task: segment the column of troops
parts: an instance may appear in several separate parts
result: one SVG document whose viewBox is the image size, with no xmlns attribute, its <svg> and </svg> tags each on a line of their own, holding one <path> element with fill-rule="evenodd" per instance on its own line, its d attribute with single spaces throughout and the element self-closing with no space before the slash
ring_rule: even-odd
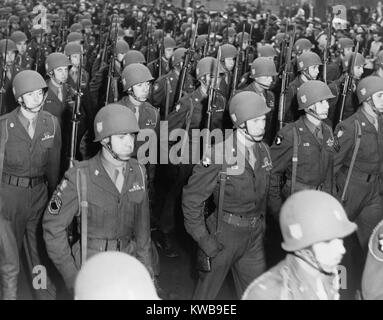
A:
<svg viewBox="0 0 383 320">
<path fill-rule="evenodd" d="M 39 12 L 27 1 L 16 1 L 0 7 L 1 97 L 0 106 L 0 276 L 3 299 L 16 299 L 21 262 L 26 262 L 27 276 L 36 277 L 36 266 L 45 266 L 46 287 L 34 287 L 33 294 L 40 299 L 55 299 L 63 292 L 71 298 L 75 292 L 76 275 L 89 257 L 104 251 L 120 251 L 136 257 L 146 268 L 161 298 L 167 297 L 158 280 L 160 272 L 159 253 L 175 260 L 179 255 L 179 217 L 194 242 L 198 279 L 192 299 L 216 299 L 228 273 L 232 271 L 237 297 L 246 299 L 339 299 L 344 274 L 338 265 L 346 266 L 349 298 L 383 299 L 383 28 L 381 8 L 370 8 L 370 14 L 352 24 L 337 17 L 330 7 L 325 21 L 315 17 L 315 8 L 283 11 L 278 16 L 257 5 L 230 2 L 223 11 L 208 11 L 198 0 L 184 8 L 176 8 L 170 0 L 146 5 L 116 1 L 61 1 L 49 3 Z M 167 136 L 178 130 L 183 133 L 174 139 L 162 139 Z M 42 15 L 41 21 L 34 23 L 37 12 Z M 193 134 L 197 129 L 204 133 L 197 137 Z M 27 259 L 20 259 L 22 249 Z"/>
</svg>

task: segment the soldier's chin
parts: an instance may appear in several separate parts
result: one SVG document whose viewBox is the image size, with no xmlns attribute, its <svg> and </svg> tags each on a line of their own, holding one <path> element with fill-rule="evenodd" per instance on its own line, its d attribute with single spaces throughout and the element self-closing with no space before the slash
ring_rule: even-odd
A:
<svg viewBox="0 0 383 320">
<path fill-rule="evenodd" d="M 257 142 L 259 142 L 263 140 L 264 134 L 259 134 L 261 135 L 252 135 L 253 140 Z"/>
</svg>

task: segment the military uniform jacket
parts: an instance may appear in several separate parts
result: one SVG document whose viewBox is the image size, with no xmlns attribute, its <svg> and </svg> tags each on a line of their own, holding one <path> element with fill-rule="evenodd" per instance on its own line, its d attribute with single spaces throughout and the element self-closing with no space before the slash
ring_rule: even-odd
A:
<svg viewBox="0 0 383 320">
<path fill-rule="evenodd" d="M 288 254 L 284 260 L 256 279 L 250 284 L 243 295 L 242 300 L 339 300 L 338 285 L 339 277 L 321 275 L 324 288 L 323 296 L 317 293 L 315 281 L 311 277 L 307 275 L 307 272 L 302 269 L 298 262 L 298 258 L 291 254 Z"/>
<path fill-rule="evenodd" d="M 166 103 L 166 96 L 169 91 L 169 108 L 168 113 L 172 112 L 175 100 L 175 96 L 180 75 L 179 76 L 173 68 L 170 72 L 162 76 L 155 81 L 153 88 L 152 95 L 152 99 L 151 103 L 155 106 L 160 109 L 160 113 L 162 117 L 165 113 Z M 192 93 L 195 89 L 194 79 L 187 71 L 186 74 L 185 81 L 183 91 L 187 93 Z M 167 81 L 168 79 L 170 83 L 170 88 L 168 88 Z"/>
<path fill-rule="evenodd" d="M 356 133 L 355 120 L 357 120 L 360 124 L 362 134 L 359 148 L 354 166 L 353 171 L 358 171 L 367 174 L 373 174 L 377 175 L 381 173 L 383 157 L 383 121 L 379 120 L 379 132 L 375 128 L 370 122 L 360 107 L 357 112 L 337 125 L 335 130 L 335 134 L 339 140 L 340 150 L 335 156 L 334 168 L 336 173 L 343 168 L 347 170 L 350 166 L 352 156 L 355 143 Z"/>
<path fill-rule="evenodd" d="M 383 221 L 381 221 L 375 228 L 370 237 L 368 248 L 368 252 L 365 267 L 363 272 L 362 283 L 362 295 L 363 299 L 370 300 L 383 300 L 383 246 L 381 242 L 383 238 Z"/>
<path fill-rule="evenodd" d="M 8 174 L 19 177 L 30 177 L 47 176 L 49 194 L 52 194 L 59 180 L 60 157 L 61 147 L 61 129 L 57 118 L 45 111 L 40 111 L 37 120 L 36 127 L 33 139 L 31 139 L 26 130 L 21 123 L 18 117 L 19 108 L 1 117 L 0 126 L 6 123 L 1 119 L 6 119 L 7 131 L 7 141 L 5 147 L 4 166 L 3 171 Z"/>
<path fill-rule="evenodd" d="M 170 62 L 163 56 L 161 56 L 161 60 L 158 58 L 150 62 L 147 66 L 149 69 L 152 75 L 155 76 L 161 77 L 162 75 L 167 74 L 170 70 Z M 157 74 L 159 73 L 159 65 L 161 62 L 161 69 L 162 67 L 161 73 L 162 71 L 161 75 Z"/>
<path fill-rule="evenodd" d="M 10 226 L 6 220 L 0 215 L 0 286 L 2 293 L 1 295 L 3 300 L 6 299 L 16 299 L 17 287 L 17 279 L 19 271 L 19 265 L 18 248 L 16 242 Z"/>
<path fill-rule="evenodd" d="M 208 256 L 212 256 L 217 247 L 211 239 L 211 234 L 215 234 L 215 230 L 208 230 L 204 216 L 204 202 L 213 194 L 216 209 L 218 206 L 219 184 L 219 173 L 225 169 L 222 163 L 227 163 L 225 164 L 227 175 L 222 206 L 222 212 L 239 216 L 248 217 L 258 217 L 265 214 L 266 206 L 266 201 L 269 185 L 269 172 L 272 166 L 271 158 L 269 153 L 268 146 L 262 142 L 254 145 L 255 164 L 254 169 L 250 164 L 247 159 L 244 148 L 237 148 L 236 138 L 234 135 L 234 142 L 227 144 L 235 147 L 226 157 L 225 142 L 220 142 L 214 146 L 208 156 L 211 160 L 212 164 L 208 165 L 201 163 L 194 166 L 193 173 L 183 191 L 183 197 L 182 201 L 185 227 L 188 232 L 204 251 Z M 233 158 L 233 152 L 237 149 L 237 159 Z"/>
<path fill-rule="evenodd" d="M 71 110 L 67 110 L 68 108 L 67 101 L 69 97 L 68 94 L 69 93 L 69 89 L 67 84 L 63 84 L 62 88 L 63 94 L 63 101 L 60 101 L 58 97 L 54 91 L 50 88 L 51 84 L 49 83 L 53 80 L 49 80 L 47 84 L 48 86 L 48 94 L 43 107 L 44 110 L 50 113 L 58 118 L 61 125 L 63 122 L 63 118 L 67 119 L 71 118 L 69 114 Z"/>
<path fill-rule="evenodd" d="M 92 240 L 110 240 L 123 239 L 130 240 L 135 250 L 129 253 L 134 255 L 146 266 L 150 269 L 151 265 L 150 258 L 150 221 L 145 168 L 134 159 L 130 159 L 127 163 L 123 188 L 120 194 L 101 163 L 101 152 L 89 160 L 81 162 L 75 162 L 74 166 L 66 172 L 63 180 L 56 190 L 43 216 L 44 237 L 49 255 L 60 272 L 69 288 L 73 287 L 76 274 L 80 266 L 79 252 L 74 252 L 76 245 L 71 249 L 68 243 L 66 230 L 75 216 L 79 214 L 79 192 L 76 187 L 77 183 L 76 174 L 78 168 L 83 169 L 86 176 L 87 186 L 88 216 L 88 257 L 107 248 L 92 247 Z"/>
<path fill-rule="evenodd" d="M 273 162 L 273 166 L 271 180 L 270 194 L 271 202 L 280 202 L 280 183 L 283 175 L 290 181 L 292 177 L 292 163 L 294 140 L 293 128 L 296 128 L 298 136 L 298 159 L 296 180 L 297 182 L 296 189 L 316 189 L 321 183 L 326 190 L 331 190 L 332 178 L 332 169 L 333 159 L 337 149 L 338 149 L 337 142 L 333 135 L 331 128 L 322 122 L 322 131 L 323 139 L 321 144 L 307 126 L 304 121 L 304 115 L 295 122 L 287 125 L 279 131 L 273 145 L 271 147 L 271 155 Z"/>
<path fill-rule="evenodd" d="M 285 99 L 285 111 L 284 122 L 288 123 L 297 120 L 299 116 L 298 106 L 297 95 L 297 91 L 300 86 L 305 82 L 299 74 L 291 83 L 290 81 Z"/>
</svg>

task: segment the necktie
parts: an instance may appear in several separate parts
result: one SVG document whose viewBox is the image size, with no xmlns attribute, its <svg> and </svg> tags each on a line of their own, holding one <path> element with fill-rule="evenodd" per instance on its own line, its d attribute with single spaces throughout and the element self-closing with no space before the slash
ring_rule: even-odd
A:
<svg viewBox="0 0 383 320">
<path fill-rule="evenodd" d="M 137 121 L 139 120 L 139 106 L 135 106 L 135 109 L 134 110 Z"/>
<path fill-rule="evenodd" d="M 256 160 L 255 155 L 255 146 L 252 148 L 247 149 L 246 154 L 247 152 L 247 158 L 249 163 L 253 169 L 255 168 L 255 164 Z"/>
<path fill-rule="evenodd" d="M 320 143 L 321 143 L 323 139 L 323 135 L 322 134 L 321 129 L 320 127 L 316 127 L 314 133 L 315 136 Z"/>
<path fill-rule="evenodd" d="M 114 182 L 116 187 L 120 193 L 121 193 L 124 181 L 123 167 L 120 167 L 115 169 L 115 178 Z"/>
<path fill-rule="evenodd" d="M 34 121 L 32 118 L 30 121 L 29 119 L 28 129 L 28 133 L 31 139 L 33 139 L 33 138 L 35 131 L 34 125 Z"/>
<path fill-rule="evenodd" d="M 77 69 L 72 69 L 72 78 L 75 84 L 76 83 L 77 85 L 78 77 L 78 73 Z"/>
<path fill-rule="evenodd" d="M 57 96 L 58 98 L 62 103 L 63 99 L 63 93 L 61 85 L 59 88 L 58 86 Z"/>
<path fill-rule="evenodd" d="M 379 131 L 378 119 L 374 117 L 373 119 L 373 123 L 376 130 Z"/>
<path fill-rule="evenodd" d="M 12 73 L 10 69 L 11 68 L 7 68 L 6 74 L 8 79 L 11 80 L 12 78 Z"/>
</svg>

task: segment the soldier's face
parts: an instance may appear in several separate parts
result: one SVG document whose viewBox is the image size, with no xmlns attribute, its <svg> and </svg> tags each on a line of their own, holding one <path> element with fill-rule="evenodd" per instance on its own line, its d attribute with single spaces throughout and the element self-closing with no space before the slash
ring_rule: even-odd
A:
<svg viewBox="0 0 383 320">
<path fill-rule="evenodd" d="M 344 51 L 344 55 L 346 55 L 353 52 L 353 48 L 351 47 L 349 48 L 345 48 Z"/>
<path fill-rule="evenodd" d="M 147 99 L 149 95 L 150 89 L 150 82 L 144 82 L 135 85 L 132 87 L 135 95 L 136 100 L 137 100 L 141 102 L 145 102 Z"/>
<path fill-rule="evenodd" d="M 225 58 L 224 62 L 225 64 L 226 69 L 230 71 L 232 71 L 234 67 L 235 63 L 235 62 L 234 58 Z"/>
<path fill-rule="evenodd" d="M 334 239 L 329 241 L 317 243 L 312 246 L 312 249 L 315 256 L 320 265 L 325 271 L 329 272 L 333 272 L 334 268 L 339 265 L 346 251 L 344 247 L 342 239 Z"/>
<path fill-rule="evenodd" d="M 68 67 L 66 66 L 64 67 L 59 67 L 54 69 L 53 72 L 53 76 L 56 82 L 60 84 L 62 84 L 66 82 L 68 78 Z"/>
<path fill-rule="evenodd" d="M 44 93 L 42 89 L 40 89 L 30 92 L 29 92 L 23 95 L 22 96 L 24 103 L 27 109 L 29 109 L 33 110 L 39 107 L 40 107 L 44 97 Z"/>
<path fill-rule="evenodd" d="M 70 60 L 72 64 L 73 65 L 78 67 L 80 64 L 80 54 L 73 54 L 70 56 Z"/>
<path fill-rule="evenodd" d="M 24 54 L 26 52 L 27 44 L 26 46 L 26 41 L 24 41 L 16 43 L 16 48 L 17 46 L 18 51 L 20 54 Z"/>
<path fill-rule="evenodd" d="M 165 58 L 168 60 L 172 57 L 174 53 L 174 49 L 172 48 L 166 48 L 164 51 Z"/>
<path fill-rule="evenodd" d="M 317 78 L 319 74 L 319 66 L 317 65 L 313 66 L 311 66 L 308 68 L 308 72 L 310 76 L 314 79 L 318 79 Z"/>
<path fill-rule="evenodd" d="M 117 56 L 117 60 L 120 62 L 122 62 L 125 55 L 125 53 L 118 53 Z"/>
<path fill-rule="evenodd" d="M 123 134 L 121 135 L 115 135 L 111 136 L 111 142 L 112 150 L 118 155 L 120 159 L 124 160 L 128 160 L 129 159 L 131 154 L 133 153 L 134 147 L 135 136 L 132 134 Z"/>
<path fill-rule="evenodd" d="M 256 81 L 263 86 L 268 87 L 270 87 L 273 81 L 273 78 L 270 76 L 260 76 L 262 77 L 258 77 L 257 76 Z"/>
<path fill-rule="evenodd" d="M 381 91 L 374 93 L 372 96 L 372 100 L 375 106 L 381 114 L 382 112 L 383 114 L 383 91 Z"/>
<path fill-rule="evenodd" d="M 317 102 L 314 106 L 314 110 L 321 120 L 322 120 L 326 119 L 328 115 L 329 105 L 327 100 L 323 100 L 319 102 Z"/>
<path fill-rule="evenodd" d="M 252 119 L 247 121 L 247 125 L 248 133 L 255 141 L 262 141 L 265 131 L 266 120 L 266 116 L 264 115 L 257 118 Z"/>
<path fill-rule="evenodd" d="M 364 71 L 363 66 L 355 66 L 354 69 L 354 75 L 356 79 L 360 79 L 362 76 Z"/>
<path fill-rule="evenodd" d="M 13 63 L 15 60 L 15 51 L 8 51 L 6 55 L 6 61 L 7 65 L 9 65 L 13 64 Z"/>
</svg>

